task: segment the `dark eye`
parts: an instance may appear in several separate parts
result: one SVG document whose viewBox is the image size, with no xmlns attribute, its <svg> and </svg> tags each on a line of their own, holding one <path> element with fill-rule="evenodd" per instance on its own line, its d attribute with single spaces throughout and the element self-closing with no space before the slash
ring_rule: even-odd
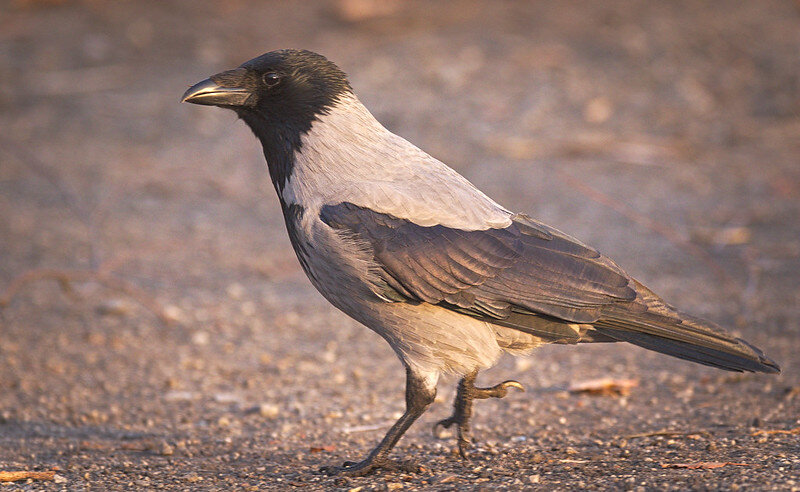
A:
<svg viewBox="0 0 800 492">
<path fill-rule="evenodd" d="M 280 76 L 276 73 L 271 72 L 267 73 L 262 76 L 263 81 L 266 86 L 270 88 L 276 86 L 280 81 Z"/>
</svg>

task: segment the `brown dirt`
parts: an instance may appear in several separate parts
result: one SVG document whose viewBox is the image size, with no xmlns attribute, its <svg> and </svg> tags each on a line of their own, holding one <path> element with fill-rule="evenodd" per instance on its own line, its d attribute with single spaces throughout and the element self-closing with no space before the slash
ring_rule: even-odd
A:
<svg viewBox="0 0 800 492">
<path fill-rule="evenodd" d="M 15 482 L 4 489 L 283 489 L 292 486 L 369 490 L 570 489 L 799 489 L 800 479 L 800 376 L 800 10 L 796 2 L 396 2 L 374 11 L 368 2 L 310 3 L 227 1 L 16 1 L 0 3 L 0 290 L 10 301 L 0 312 L 0 471 L 56 471 L 54 481 Z M 362 457 L 402 409 L 403 372 L 384 341 L 331 308 L 309 285 L 292 254 L 256 140 L 229 112 L 177 104 L 186 85 L 274 48 L 303 47 L 324 53 L 348 71 L 362 99 L 388 127 L 453 166 L 502 203 L 529 213 L 598 247 L 677 306 L 722 323 L 762 348 L 785 368 L 781 376 L 739 375 L 708 369 L 627 346 L 546 347 L 528 358 L 507 358 L 480 378 L 485 384 L 515 377 L 529 392 L 476 404 L 475 433 L 481 444 L 467 464 L 452 455 L 453 441 L 433 438 L 430 426 L 449 413 L 454 380 L 442 381 L 438 402 L 404 438 L 394 454 L 426 464 L 421 474 L 383 473 L 353 480 L 316 475 L 319 466 Z M 640 380 L 624 397 L 568 393 L 571 382 L 601 378 Z"/>
</svg>

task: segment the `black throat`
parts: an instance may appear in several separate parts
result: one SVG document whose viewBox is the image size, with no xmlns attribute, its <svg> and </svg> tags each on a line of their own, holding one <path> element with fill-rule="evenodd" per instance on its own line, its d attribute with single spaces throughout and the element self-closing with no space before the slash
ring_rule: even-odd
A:
<svg viewBox="0 0 800 492">
<path fill-rule="evenodd" d="M 293 171 L 296 153 L 302 148 L 302 138 L 310 129 L 315 118 L 309 118 L 305 121 L 298 120 L 287 124 L 277 125 L 269 120 L 269 116 L 256 111 L 241 111 L 240 116 L 247 124 L 261 143 L 272 182 L 280 198 L 284 188 Z"/>
</svg>

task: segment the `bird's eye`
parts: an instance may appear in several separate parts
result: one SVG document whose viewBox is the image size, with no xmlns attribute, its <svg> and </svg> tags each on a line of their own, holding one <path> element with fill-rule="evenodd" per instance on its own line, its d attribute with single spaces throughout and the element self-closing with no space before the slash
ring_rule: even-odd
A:
<svg viewBox="0 0 800 492">
<path fill-rule="evenodd" d="M 280 80 L 280 76 L 276 73 L 271 72 L 265 73 L 262 77 L 263 81 L 266 86 L 270 88 L 276 86 Z"/>
</svg>

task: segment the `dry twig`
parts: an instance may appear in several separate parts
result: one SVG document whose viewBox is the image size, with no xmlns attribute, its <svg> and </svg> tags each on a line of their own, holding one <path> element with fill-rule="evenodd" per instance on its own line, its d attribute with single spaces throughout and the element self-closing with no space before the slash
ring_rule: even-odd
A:
<svg viewBox="0 0 800 492">
<path fill-rule="evenodd" d="M 14 482 L 24 480 L 55 480 L 55 470 L 41 472 L 33 471 L 0 471 L 0 482 Z"/>
<path fill-rule="evenodd" d="M 602 396 L 626 396 L 631 393 L 631 389 L 638 386 L 638 380 L 634 379 L 623 379 L 602 378 L 593 380 L 581 381 L 572 383 L 568 388 L 569 393 L 579 393 Z"/>
<path fill-rule="evenodd" d="M 721 468 L 727 466 L 752 466 L 752 464 L 748 463 L 720 462 L 697 462 L 695 463 L 661 463 L 662 468 L 691 469 L 712 469 Z"/>
<path fill-rule="evenodd" d="M 664 430 L 657 431 L 647 432 L 629 435 L 624 438 L 628 439 L 632 439 L 657 436 L 672 437 L 684 437 L 695 436 L 712 437 L 711 433 L 707 431 L 685 431 L 687 432 Z"/>
<path fill-rule="evenodd" d="M 769 435 L 800 435 L 800 427 L 786 430 L 781 429 L 771 430 L 758 430 L 751 433 L 752 436 Z"/>
</svg>

